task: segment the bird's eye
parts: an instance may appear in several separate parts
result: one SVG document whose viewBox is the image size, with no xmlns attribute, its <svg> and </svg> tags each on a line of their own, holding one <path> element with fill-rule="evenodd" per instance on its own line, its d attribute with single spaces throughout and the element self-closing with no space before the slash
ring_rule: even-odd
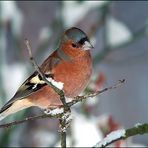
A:
<svg viewBox="0 0 148 148">
<path fill-rule="evenodd" d="M 72 43 L 72 47 L 76 48 L 78 46 L 76 44 Z"/>
</svg>

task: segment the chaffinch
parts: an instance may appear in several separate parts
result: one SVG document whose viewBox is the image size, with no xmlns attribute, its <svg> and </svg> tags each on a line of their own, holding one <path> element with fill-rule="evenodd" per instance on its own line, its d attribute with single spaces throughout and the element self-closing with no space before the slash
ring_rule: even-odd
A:
<svg viewBox="0 0 148 148">
<path fill-rule="evenodd" d="M 66 98 L 72 98 L 80 94 L 84 90 L 88 83 L 92 72 L 92 60 L 91 56 L 90 51 L 93 47 L 90 42 L 86 34 L 81 30 L 75 27 L 72 27 L 64 32 L 58 48 L 46 59 L 40 67 L 41 70 L 47 78 L 56 82 L 61 82 L 63 85 L 63 90 L 65 94 Z M 36 106 L 42 109 L 49 109 L 58 107 L 63 106 L 59 96 L 50 86 L 46 84 L 46 82 L 42 80 L 42 78 L 36 70 L 19 88 L 13 97 L 1 108 L 0 113 L 0 120 L 11 114 L 12 114 L 21 110 L 32 106 Z"/>
</svg>

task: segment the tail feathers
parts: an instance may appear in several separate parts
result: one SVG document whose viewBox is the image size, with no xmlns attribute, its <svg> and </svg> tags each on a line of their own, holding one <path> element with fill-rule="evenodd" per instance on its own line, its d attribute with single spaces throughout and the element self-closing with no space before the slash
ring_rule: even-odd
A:
<svg viewBox="0 0 148 148">
<path fill-rule="evenodd" d="M 10 104 L 8 108 L 7 106 L 7 109 L 0 111 L 0 121 L 7 117 L 8 116 L 17 112 L 24 109 L 29 107 L 34 106 L 33 103 L 29 102 L 28 99 L 21 99 L 23 100 L 18 100 L 14 102 L 10 107 Z"/>
</svg>

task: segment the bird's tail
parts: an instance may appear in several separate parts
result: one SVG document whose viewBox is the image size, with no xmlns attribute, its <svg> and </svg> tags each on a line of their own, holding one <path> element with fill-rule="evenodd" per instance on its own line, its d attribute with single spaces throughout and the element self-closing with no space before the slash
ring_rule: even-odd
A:
<svg viewBox="0 0 148 148">
<path fill-rule="evenodd" d="M 9 105 L 8 107 L 6 103 L 6 105 L 4 105 L 0 111 L 0 121 L 7 117 L 8 116 L 17 112 L 24 109 L 29 107 L 34 106 L 33 103 L 28 101 L 28 99 L 24 98 L 26 99 L 18 100 L 16 101 L 11 104 L 8 104 Z"/>
</svg>

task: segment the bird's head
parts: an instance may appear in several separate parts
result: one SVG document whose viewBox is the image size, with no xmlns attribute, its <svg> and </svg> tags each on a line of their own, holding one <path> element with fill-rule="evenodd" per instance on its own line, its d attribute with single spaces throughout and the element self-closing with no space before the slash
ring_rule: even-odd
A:
<svg viewBox="0 0 148 148">
<path fill-rule="evenodd" d="M 64 50 L 64 52 L 71 55 L 76 56 L 83 53 L 88 52 L 90 52 L 87 50 L 91 50 L 93 47 L 90 42 L 87 36 L 81 29 L 74 27 L 73 27 L 69 29 L 64 32 L 61 42 L 60 47 L 61 45 L 62 50 Z"/>
</svg>

